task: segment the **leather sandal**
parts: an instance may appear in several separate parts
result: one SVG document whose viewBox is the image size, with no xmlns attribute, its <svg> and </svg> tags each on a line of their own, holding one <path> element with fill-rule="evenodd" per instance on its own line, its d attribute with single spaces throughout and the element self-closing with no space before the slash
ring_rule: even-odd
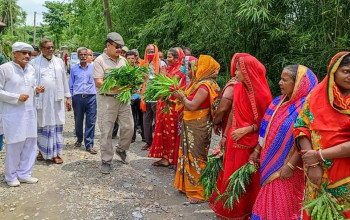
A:
<svg viewBox="0 0 350 220">
<path fill-rule="evenodd" d="M 40 161 L 44 160 L 43 156 L 40 151 L 37 156 L 37 160 Z"/>
<path fill-rule="evenodd" d="M 63 160 L 58 156 L 53 158 L 53 162 L 56 164 L 62 164 L 63 162 Z"/>
</svg>

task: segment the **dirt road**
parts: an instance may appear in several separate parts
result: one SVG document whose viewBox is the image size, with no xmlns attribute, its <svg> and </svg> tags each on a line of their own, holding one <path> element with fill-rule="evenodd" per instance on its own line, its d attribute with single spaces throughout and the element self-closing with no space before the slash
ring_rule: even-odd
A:
<svg viewBox="0 0 350 220">
<path fill-rule="evenodd" d="M 111 175 L 102 175 L 99 170 L 101 163 L 100 154 L 92 155 L 86 152 L 83 147 L 79 149 L 73 147 L 75 140 L 73 133 L 74 124 L 72 111 L 66 114 L 67 123 L 64 127 L 64 153 L 63 157 L 64 163 L 59 165 L 48 162 L 37 161 L 33 171 L 33 176 L 39 178 L 39 183 L 33 185 L 23 184 L 19 187 L 11 188 L 6 185 L 3 175 L 5 152 L 0 152 L 0 219 L 8 220 L 17 219 L 77 219 L 159 219 L 217 219 L 206 203 L 195 205 L 188 205 L 185 195 L 172 188 L 175 171 L 167 168 L 153 167 L 151 164 L 154 160 L 147 157 L 147 152 L 139 150 L 144 144 L 138 134 L 136 142 L 131 145 L 129 153 L 130 165 L 123 165 L 115 154 Z M 97 126 L 95 145 L 99 151 L 99 132 Z M 212 146 L 219 140 L 215 136 Z"/>
</svg>

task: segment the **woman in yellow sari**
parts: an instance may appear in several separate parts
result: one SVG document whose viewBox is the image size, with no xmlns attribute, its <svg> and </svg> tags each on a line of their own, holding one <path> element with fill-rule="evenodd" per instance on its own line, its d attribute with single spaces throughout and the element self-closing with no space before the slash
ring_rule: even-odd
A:
<svg viewBox="0 0 350 220">
<path fill-rule="evenodd" d="M 211 56 L 205 55 L 200 55 L 198 62 L 198 68 L 194 77 L 189 66 L 188 68 L 192 83 L 184 94 L 178 91 L 174 91 L 173 95 L 182 103 L 176 107 L 179 109 L 183 107 L 183 120 L 180 145 L 178 155 L 178 160 L 174 186 L 177 189 L 185 193 L 190 203 L 199 203 L 204 201 L 204 196 L 203 186 L 198 183 L 202 171 L 206 165 L 208 151 L 210 144 L 212 129 L 212 121 L 219 91 L 219 87 L 216 82 L 216 78 L 218 74 L 220 67 L 219 63 L 214 60 Z"/>
</svg>

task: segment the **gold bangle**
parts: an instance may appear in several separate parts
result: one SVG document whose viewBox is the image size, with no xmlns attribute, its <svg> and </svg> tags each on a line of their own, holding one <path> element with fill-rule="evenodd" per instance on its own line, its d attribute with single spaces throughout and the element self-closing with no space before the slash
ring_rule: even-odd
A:
<svg viewBox="0 0 350 220">
<path fill-rule="evenodd" d="M 256 148 L 254 148 L 254 151 L 260 154 L 260 150 L 259 150 Z"/>
<path fill-rule="evenodd" d="M 294 171 L 295 170 L 295 166 L 293 165 L 289 162 L 288 161 L 287 166 Z"/>
</svg>

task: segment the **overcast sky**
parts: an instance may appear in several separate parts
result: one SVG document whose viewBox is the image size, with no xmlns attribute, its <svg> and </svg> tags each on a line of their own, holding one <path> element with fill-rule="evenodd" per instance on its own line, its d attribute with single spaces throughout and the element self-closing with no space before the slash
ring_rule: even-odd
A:
<svg viewBox="0 0 350 220">
<path fill-rule="evenodd" d="M 39 24 L 43 22 L 42 16 L 42 12 L 46 12 L 47 11 L 45 7 L 43 5 L 45 1 L 46 0 L 18 0 L 17 3 L 23 10 L 27 12 L 26 24 L 32 26 L 34 23 L 34 13 L 36 10 L 37 14 L 36 21 L 37 25 L 41 25 Z M 65 3 L 66 2 L 72 2 L 69 0 L 65 0 Z M 60 1 L 64 1 L 64 0 L 58 0 Z"/>
</svg>

